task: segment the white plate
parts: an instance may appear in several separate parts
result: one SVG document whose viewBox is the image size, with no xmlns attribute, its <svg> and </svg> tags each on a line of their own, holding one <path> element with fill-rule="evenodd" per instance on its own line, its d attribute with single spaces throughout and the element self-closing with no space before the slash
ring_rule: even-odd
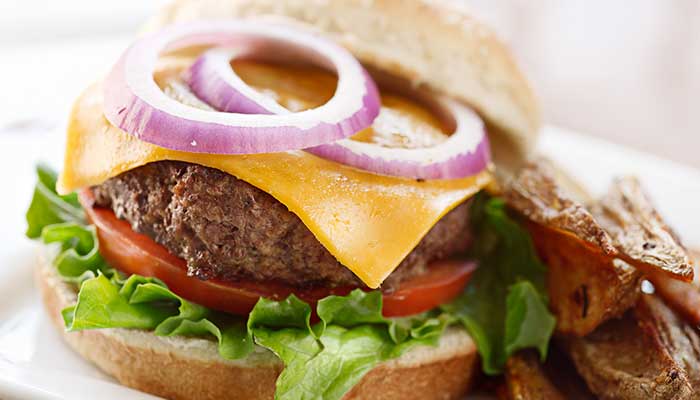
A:
<svg viewBox="0 0 700 400">
<path fill-rule="evenodd" d="M 74 399 L 89 398 L 112 399 L 153 399 L 153 397 L 122 387 L 72 352 L 61 342 L 40 305 L 31 277 L 35 244 L 23 238 L 25 208 L 28 204 L 34 179 L 32 167 L 35 161 L 45 159 L 59 166 L 62 149 L 62 134 L 47 134 L 29 130 L 0 136 L 0 182 L 9 190 L 0 195 L 0 218 L 3 228 L 0 232 L 0 259 L 4 260 L 0 272 L 0 399 Z M 668 219 L 690 246 L 700 247 L 700 172 L 692 169 L 604 142 L 550 127 L 545 129 L 541 143 L 541 150 L 586 184 L 594 193 L 604 191 L 613 175 L 632 174 L 639 176 L 647 189 Z"/>
</svg>

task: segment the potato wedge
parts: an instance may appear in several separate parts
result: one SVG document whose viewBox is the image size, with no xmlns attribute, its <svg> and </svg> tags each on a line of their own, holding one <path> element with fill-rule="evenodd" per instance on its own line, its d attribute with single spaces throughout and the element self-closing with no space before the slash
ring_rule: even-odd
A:
<svg viewBox="0 0 700 400">
<path fill-rule="evenodd" d="M 616 179 L 605 196 L 591 206 L 591 211 L 596 220 L 611 237 L 614 245 L 620 253 L 619 257 L 652 277 L 658 275 L 689 282 L 693 279 L 693 270 L 691 260 L 679 239 L 663 220 L 652 204 L 648 196 L 644 193 L 638 180 L 634 176 Z"/>
<path fill-rule="evenodd" d="M 598 251 L 591 245 L 571 235 L 532 223 L 528 223 L 528 228 L 532 235 L 535 246 L 541 259 L 548 267 L 547 284 L 550 308 L 557 317 L 557 332 L 584 336 L 594 330 L 602 323 L 612 318 L 619 317 L 635 303 L 640 291 L 642 275 L 623 261 L 608 256 Z"/>
<path fill-rule="evenodd" d="M 535 351 L 523 351 L 511 356 L 506 365 L 505 374 L 505 398 L 511 400 L 538 400 L 542 399 L 555 400 L 591 400 L 596 398 L 588 389 L 585 383 L 580 377 L 571 363 L 558 349 L 551 347 L 547 361 L 542 365 Z"/>
<path fill-rule="evenodd" d="M 655 295 L 641 295 L 635 306 L 621 318 L 610 320 L 586 337 L 564 337 L 559 339 L 568 353 L 577 369 L 592 391 L 602 399 L 650 399 L 659 400 L 672 399 L 677 400 L 698 398 L 692 389 L 700 380 L 700 341 L 697 330 L 682 320 Z"/>
<path fill-rule="evenodd" d="M 505 187 L 503 195 L 508 205 L 530 220 L 558 231 L 572 234 L 578 238 L 594 246 L 606 255 L 616 255 L 617 251 L 614 246 L 610 237 L 585 207 L 574 199 L 556 180 L 556 173 L 552 164 L 547 160 L 542 158 L 530 163 L 521 170 L 515 179 L 511 180 Z"/>
<path fill-rule="evenodd" d="M 656 292 L 665 302 L 690 323 L 696 326 L 700 326 L 700 279 L 700 271 L 698 271 L 699 266 L 697 262 L 694 267 L 695 273 L 695 280 L 692 282 L 684 282 L 672 279 L 665 276 L 657 276 L 650 278 L 653 283 Z M 700 252 L 696 251 L 691 253 L 696 260 L 700 258 Z"/>
<path fill-rule="evenodd" d="M 557 318 L 557 333 L 583 336 L 591 332 L 608 319 L 620 316 L 634 304 L 640 292 L 641 274 L 624 262 L 614 259 L 618 254 L 611 238 L 584 206 L 576 201 L 557 182 L 553 168 L 547 161 L 541 159 L 525 167 L 516 178 L 506 185 L 503 194 L 509 206 L 527 219 L 526 223 L 539 256 L 548 267 L 547 283 L 551 309 Z"/>
</svg>

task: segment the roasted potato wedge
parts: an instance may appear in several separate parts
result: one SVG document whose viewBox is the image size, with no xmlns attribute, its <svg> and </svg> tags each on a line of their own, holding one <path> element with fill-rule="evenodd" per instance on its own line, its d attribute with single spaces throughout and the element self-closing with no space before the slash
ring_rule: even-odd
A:
<svg viewBox="0 0 700 400">
<path fill-rule="evenodd" d="M 526 224 L 530 232 L 539 256 L 548 267 L 547 281 L 551 308 L 557 318 L 557 333 L 585 336 L 607 320 L 621 315 L 634 304 L 640 292 L 641 274 L 624 262 L 614 259 L 618 254 L 611 238 L 584 206 L 576 201 L 557 182 L 553 168 L 547 161 L 540 159 L 524 168 L 517 177 L 505 186 L 503 195 L 509 206 L 527 219 Z"/>
<path fill-rule="evenodd" d="M 638 180 L 630 177 L 616 179 L 606 194 L 586 208 L 564 187 L 572 187 L 559 182 L 556 168 L 545 159 L 538 159 L 521 170 L 519 174 L 504 187 L 503 195 L 510 207 L 528 220 L 528 226 L 540 256 L 549 267 L 548 280 L 550 306 L 558 317 L 557 332 L 585 336 L 606 320 L 620 315 L 636 301 L 642 274 L 653 282 L 659 293 L 669 304 L 694 323 L 700 324 L 700 284 L 689 284 L 694 274 L 691 258 L 679 239 L 664 221 L 642 189 Z"/>
<path fill-rule="evenodd" d="M 557 317 L 557 332 L 583 336 L 593 331 L 602 323 L 612 318 L 619 317 L 636 302 L 640 292 L 642 276 L 639 272 L 624 262 L 601 253 L 592 246 L 571 235 L 530 222 L 528 224 L 536 249 L 542 260 L 548 267 L 547 284 L 550 308 Z"/>
<path fill-rule="evenodd" d="M 509 206 L 530 220 L 539 224 L 561 232 L 573 235 L 581 240 L 586 242 L 608 255 L 616 255 L 617 252 L 610 237 L 585 207 L 574 199 L 556 180 L 556 173 L 552 164 L 545 159 L 538 159 L 521 170 L 515 179 L 511 180 L 504 188 L 503 195 Z"/>
<path fill-rule="evenodd" d="M 658 276 L 666 276 L 677 280 L 688 281 L 693 280 L 693 270 L 690 257 L 678 238 L 663 220 L 652 204 L 648 196 L 644 193 L 638 180 L 632 177 L 616 179 L 605 196 L 591 206 L 591 211 L 594 217 L 612 239 L 614 245 L 620 253 L 619 257 L 631 264 L 651 277 Z"/>
<path fill-rule="evenodd" d="M 698 270 L 699 266 L 696 262 L 694 269 L 695 271 L 695 280 L 692 282 L 684 282 L 676 280 L 663 276 L 656 276 L 651 278 L 656 292 L 664 301 L 691 324 L 696 326 L 700 326 L 700 283 Z M 696 260 L 700 258 L 698 250 L 691 253 Z"/>
<path fill-rule="evenodd" d="M 580 377 L 569 360 L 557 349 L 552 346 L 546 362 L 542 365 L 535 351 L 522 351 L 510 357 L 505 367 L 505 385 L 502 397 L 509 400 L 538 400 L 542 399 L 555 400 L 588 400 L 595 399 L 594 395 L 589 391 L 585 383 Z"/>
<path fill-rule="evenodd" d="M 621 318 L 608 321 L 587 337 L 560 337 L 559 341 L 567 351 L 577 369 L 592 391 L 602 399 L 672 399 L 676 400 L 699 398 L 692 388 L 698 385 L 700 373 L 700 338 L 696 329 L 682 320 L 657 296 L 645 294 L 641 296 L 635 306 Z"/>
</svg>

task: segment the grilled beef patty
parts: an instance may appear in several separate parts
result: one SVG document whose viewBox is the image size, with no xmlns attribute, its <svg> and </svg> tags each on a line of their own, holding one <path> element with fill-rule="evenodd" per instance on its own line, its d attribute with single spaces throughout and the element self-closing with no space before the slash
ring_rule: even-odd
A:
<svg viewBox="0 0 700 400">
<path fill-rule="evenodd" d="M 97 206 L 110 207 L 119 218 L 127 220 L 135 231 L 145 234 L 164 246 L 172 253 L 186 260 L 189 274 L 202 279 L 215 278 L 234 282 L 242 279 L 264 282 L 273 281 L 301 288 L 323 286 L 364 285 L 353 273 L 338 262 L 313 235 L 296 215 L 267 193 L 235 177 L 216 169 L 182 162 L 162 161 L 146 165 L 124 173 L 93 188 Z M 468 224 L 468 207 L 466 203 L 457 207 L 440 220 L 382 285 L 389 288 L 408 278 L 425 272 L 428 263 L 466 249 L 469 243 Z"/>
</svg>

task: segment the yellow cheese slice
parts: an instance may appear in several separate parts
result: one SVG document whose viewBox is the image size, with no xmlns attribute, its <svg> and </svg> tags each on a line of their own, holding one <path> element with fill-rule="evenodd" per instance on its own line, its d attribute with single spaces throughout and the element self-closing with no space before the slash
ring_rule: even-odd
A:
<svg viewBox="0 0 700 400">
<path fill-rule="evenodd" d="M 64 168 L 58 183 L 58 192 L 66 193 L 85 187 L 99 184 L 110 178 L 148 163 L 165 160 L 184 161 L 218 169 L 237 177 L 270 194 L 296 214 L 327 250 L 371 288 L 377 288 L 442 216 L 491 182 L 491 175 L 486 171 L 472 177 L 454 180 L 417 181 L 412 179 L 376 175 L 317 157 L 302 151 L 253 155 L 221 155 L 199 154 L 168 150 L 139 140 L 111 125 L 103 115 L 101 85 L 95 84 L 79 97 L 73 109 L 69 124 Z"/>
</svg>

